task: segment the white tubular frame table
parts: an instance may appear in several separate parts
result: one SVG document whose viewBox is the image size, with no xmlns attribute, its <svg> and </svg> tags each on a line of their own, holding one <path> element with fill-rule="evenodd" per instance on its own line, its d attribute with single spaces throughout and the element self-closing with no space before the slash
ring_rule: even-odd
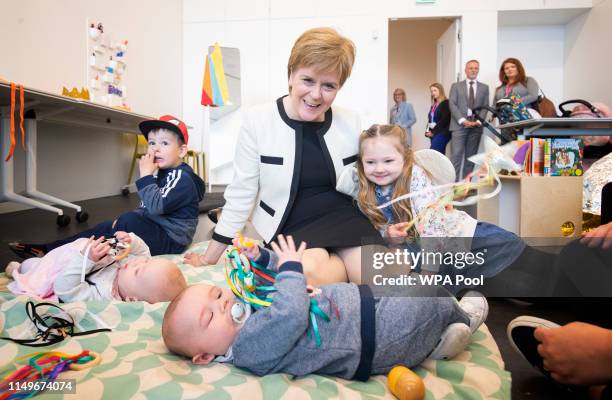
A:
<svg viewBox="0 0 612 400">
<path fill-rule="evenodd" d="M 24 127 L 25 133 L 26 185 L 25 196 L 14 192 L 14 173 L 13 158 L 5 162 L 10 148 L 10 84 L 0 82 L 0 163 L 2 172 L 0 176 L 0 202 L 10 201 L 57 213 L 57 224 L 62 225 L 69 224 L 70 218 L 64 214 L 62 209 L 42 202 L 43 201 L 77 210 L 77 220 L 82 211 L 80 206 L 42 192 L 37 189 L 37 164 L 36 160 L 37 144 L 37 122 L 42 121 L 55 124 L 108 130 L 123 133 L 139 134 L 138 125 L 142 120 L 153 119 L 150 117 L 81 100 L 53 94 L 30 88 L 24 88 Z M 19 125 L 19 90 L 17 90 L 15 102 L 15 133 L 17 141 L 15 149 L 21 148 L 21 131 Z"/>
</svg>

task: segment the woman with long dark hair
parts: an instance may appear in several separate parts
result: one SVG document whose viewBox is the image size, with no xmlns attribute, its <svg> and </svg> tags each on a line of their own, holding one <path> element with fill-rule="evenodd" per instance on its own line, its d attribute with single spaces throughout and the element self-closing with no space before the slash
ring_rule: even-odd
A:
<svg viewBox="0 0 612 400">
<path fill-rule="evenodd" d="M 507 58 L 501 65 L 499 72 L 499 77 L 501 84 L 496 89 L 494 99 L 494 103 L 503 98 L 508 98 L 513 95 L 517 95 L 521 97 L 522 101 L 526 107 L 537 109 L 537 102 L 539 94 L 539 86 L 537 82 L 534 78 L 526 76 L 525 70 L 520 60 L 513 58 Z"/>
</svg>

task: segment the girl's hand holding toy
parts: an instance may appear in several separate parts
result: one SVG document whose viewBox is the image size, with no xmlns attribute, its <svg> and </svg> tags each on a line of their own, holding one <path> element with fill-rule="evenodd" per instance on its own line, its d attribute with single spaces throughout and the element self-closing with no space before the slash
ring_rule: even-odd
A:
<svg viewBox="0 0 612 400">
<path fill-rule="evenodd" d="M 411 224 L 408 222 L 402 222 L 400 223 L 388 225 L 386 231 L 387 237 L 392 238 L 403 238 L 407 237 L 407 227 Z"/>
</svg>

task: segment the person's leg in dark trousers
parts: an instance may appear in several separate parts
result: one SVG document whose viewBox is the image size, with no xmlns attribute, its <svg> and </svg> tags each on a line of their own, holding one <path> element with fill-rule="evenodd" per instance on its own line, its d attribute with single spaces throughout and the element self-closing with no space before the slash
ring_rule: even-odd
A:
<svg viewBox="0 0 612 400">
<path fill-rule="evenodd" d="M 482 128 L 476 128 L 468 130 L 465 148 L 465 153 L 463 173 L 463 177 L 469 174 L 474 169 L 474 165 L 468 158 L 476 154 L 478 150 L 483 131 L 482 132 Z"/>
<path fill-rule="evenodd" d="M 97 238 L 101 236 L 108 238 L 113 236 L 116 231 L 132 232 L 141 238 L 148 245 L 152 255 L 167 254 L 177 254 L 183 252 L 185 246 L 180 245 L 171 240 L 163 228 L 140 213 L 132 211 L 120 215 L 113 228 L 113 221 L 105 221 L 88 230 L 79 233 L 70 237 L 50 243 L 46 245 L 47 252 L 55 248 L 73 241 L 80 238 L 93 236 Z"/>
<path fill-rule="evenodd" d="M 605 184 L 602 189 L 601 206 L 601 224 L 603 225 L 612 222 L 612 182 L 608 182 L 610 183 Z"/>
<path fill-rule="evenodd" d="M 141 238 L 148 246 L 152 256 L 163 254 L 178 254 L 184 251 L 186 246 L 177 243 L 171 240 L 165 230 L 159 225 L 140 213 L 134 212 L 130 212 L 121 215 L 117 221 L 114 231 L 119 231 L 132 232 Z"/>
<path fill-rule="evenodd" d="M 431 138 L 431 149 L 435 150 L 443 154 L 447 153 L 446 152 L 446 146 L 450 139 L 450 136 L 445 134 L 437 134 Z"/>
<path fill-rule="evenodd" d="M 558 255 L 527 246 L 518 258 L 499 274 L 488 279 L 485 285 L 485 293 L 491 296 L 502 297 L 553 297 L 557 298 L 566 297 L 610 297 L 610 289 L 612 285 L 612 249 L 590 248 L 582 244 L 578 240 L 574 240 L 565 246 Z"/>
<path fill-rule="evenodd" d="M 14 251 L 24 258 L 41 256 L 58 247 L 74 241 L 79 238 L 100 237 L 110 238 L 118 231 L 132 232 L 141 238 L 148 246 L 152 255 L 167 254 L 178 254 L 183 252 L 186 247 L 171 240 L 163 228 L 140 213 L 135 211 L 122 214 L 116 221 L 106 221 L 99 224 L 90 229 L 78 233 L 69 237 L 46 244 L 31 244 L 13 243 L 9 245 Z"/>
<path fill-rule="evenodd" d="M 478 221 L 474 234 L 471 240 L 471 253 L 482 259 L 462 269 L 450 268 L 451 273 L 468 278 L 477 278 L 482 276 L 484 280 L 484 286 L 482 290 L 485 295 L 496 297 L 527 297 L 550 296 L 555 282 L 554 265 L 557 256 L 529 246 L 517 235 L 494 224 Z M 459 289 L 464 290 L 470 287 L 466 286 Z M 477 290 L 481 290 L 481 287 L 473 287 Z M 455 290 L 460 288 L 455 285 Z"/>
<path fill-rule="evenodd" d="M 558 255 L 546 252 L 540 250 L 526 245 L 523 250 L 515 260 L 497 275 L 485 279 L 484 286 L 481 291 L 487 296 L 498 297 L 530 298 L 547 297 L 551 297 L 555 287 L 558 285 L 558 271 L 555 266 Z M 562 284 L 570 290 L 569 286 Z"/>
<path fill-rule="evenodd" d="M 573 296 L 582 297 L 608 297 L 612 296 L 612 248 L 608 249 L 602 249 L 601 247 L 591 248 L 581 243 L 580 240 L 574 240 L 563 248 L 557 259 L 556 267 L 561 275 L 560 283 L 555 289 L 553 294 L 557 297 L 569 297 Z"/>
<path fill-rule="evenodd" d="M 115 233 L 112 226 L 114 221 L 105 221 L 97 225 L 92 228 L 78 233 L 69 237 L 49 243 L 43 245 L 45 253 L 65 244 L 72 242 L 80 238 L 88 238 L 92 236 L 96 238 L 103 236 L 107 238 L 112 236 Z"/>
<path fill-rule="evenodd" d="M 451 137 L 451 161 L 454 167 L 456 174 L 456 179 L 459 180 L 462 178 L 461 172 L 461 168 L 464 156 L 466 150 L 467 136 L 469 132 L 467 129 L 458 129 L 460 130 L 453 131 Z M 464 169 L 465 172 L 465 166 Z"/>
</svg>

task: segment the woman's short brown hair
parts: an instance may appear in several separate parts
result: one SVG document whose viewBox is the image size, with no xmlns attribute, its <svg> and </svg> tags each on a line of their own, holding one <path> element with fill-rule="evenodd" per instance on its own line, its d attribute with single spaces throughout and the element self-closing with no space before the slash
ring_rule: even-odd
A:
<svg viewBox="0 0 612 400">
<path fill-rule="evenodd" d="M 355 58 L 355 47 L 353 42 L 349 39 L 340 35 L 334 28 L 323 27 L 311 29 L 305 32 L 298 38 L 293 47 L 288 62 L 288 78 L 292 72 L 302 67 L 314 67 L 317 71 L 325 72 L 338 71 L 340 80 L 341 87 L 350 75 Z"/>
</svg>

